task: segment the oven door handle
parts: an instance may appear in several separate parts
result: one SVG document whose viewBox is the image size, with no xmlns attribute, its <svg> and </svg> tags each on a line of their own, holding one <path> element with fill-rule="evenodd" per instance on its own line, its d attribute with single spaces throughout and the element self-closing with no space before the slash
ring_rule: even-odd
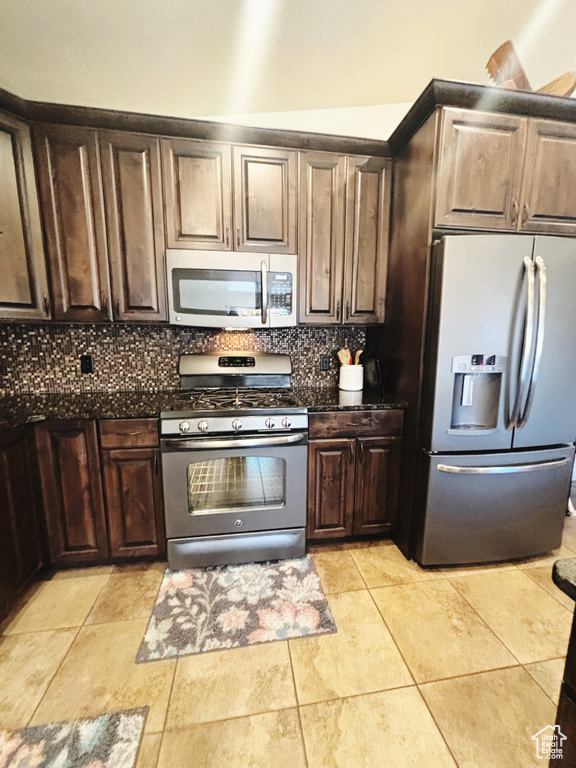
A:
<svg viewBox="0 0 576 768">
<path fill-rule="evenodd" d="M 192 438 L 180 439 L 166 439 L 162 441 L 162 445 L 166 448 L 173 450 L 207 449 L 228 448 L 261 447 L 295 444 L 301 442 L 305 439 L 306 435 L 299 433 L 287 435 L 256 437 L 197 439 Z"/>
</svg>

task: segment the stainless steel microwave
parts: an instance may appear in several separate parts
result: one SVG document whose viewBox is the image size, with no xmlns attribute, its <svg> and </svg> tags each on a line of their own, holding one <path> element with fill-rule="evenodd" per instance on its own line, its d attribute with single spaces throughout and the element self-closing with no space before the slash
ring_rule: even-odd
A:
<svg viewBox="0 0 576 768">
<path fill-rule="evenodd" d="M 169 320 L 171 324 L 185 326 L 248 328 L 266 328 L 296 326 L 297 308 L 297 255 L 236 252 L 199 251 L 168 249 L 166 253 L 169 308 Z"/>
</svg>

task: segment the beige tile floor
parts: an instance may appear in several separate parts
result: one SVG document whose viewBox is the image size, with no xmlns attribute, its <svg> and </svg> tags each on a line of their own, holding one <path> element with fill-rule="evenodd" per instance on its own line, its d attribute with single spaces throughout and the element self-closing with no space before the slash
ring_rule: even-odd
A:
<svg viewBox="0 0 576 768">
<path fill-rule="evenodd" d="M 0 730 L 145 705 L 151 707 L 136 768 L 403 768 L 414 767 L 509 768 L 539 765 L 531 736 L 553 721 L 574 605 L 551 583 L 552 557 L 495 566 L 425 570 L 405 560 L 392 542 L 312 547 L 312 553 L 339 629 L 335 635 L 299 639 L 138 665 L 133 663 L 163 574 L 163 564 L 94 568 L 63 572 L 33 586 L 0 636 Z M 576 519 L 569 519 L 560 556 L 576 556 Z"/>
</svg>

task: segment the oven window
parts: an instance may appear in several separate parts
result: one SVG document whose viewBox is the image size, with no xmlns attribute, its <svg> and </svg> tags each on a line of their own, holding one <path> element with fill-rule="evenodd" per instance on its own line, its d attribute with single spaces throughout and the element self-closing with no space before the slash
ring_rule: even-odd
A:
<svg viewBox="0 0 576 768">
<path fill-rule="evenodd" d="M 237 316 L 242 317 L 261 316 L 261 277 L 260 272 L 244 270 L 181 269 L 172 269 L 174 307 L 177 312 L 190 312 L 197 315 L 220 316 Z"/>
<path fill-rule="evenodd" d="M 203 460 L 189 464 L 187 472 L 188 486 L 188 506 L 190 514 L 210 513 L 246 509 L 270 509 L 285 506 L 286 500 L 286 461 L 278 457 L 234 457 Z"/>
</svg>

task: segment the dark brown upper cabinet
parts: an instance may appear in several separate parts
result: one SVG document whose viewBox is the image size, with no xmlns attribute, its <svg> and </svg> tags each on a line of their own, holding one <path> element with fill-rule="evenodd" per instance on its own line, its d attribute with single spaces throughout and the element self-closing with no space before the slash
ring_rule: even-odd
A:
<svg viewBox="0 0 576 768">
<path fill-rule="evenodd" d="M 231 149 L 229 145 L 197 140 L 162 139 L 162 146 L 166 211 L 166 241 L 169 248 L 181 248 L 225 250 L 232 250 L 232 200 L 231 177 Z"/>
<path fill-rule="evenodd" d="M 342 302 L 346 193 L 346 158 L 339 155 L 307 152 L 301 154 L 300 181 L 299 274 L 300 296 L 300 322 L 325 324 L 340 322 L 342 317 Z"/>
<path fill-rule="evenodd" d="M 296 253 L 297 215 L 297 152 L 290 150 L 235 146 L 234 151 L 234 202 L 235 250 L 283 253 Z"/>
<path fill-rule="evenodd" d="M 343 322 L 348 323 L 368 324 L 384 322 L 391 193 L 391 161 L 374 158 L 348 156 L 345 268 Z"/>
<path fill-rule="evenodd" d="M 49 260 L 54 308 L 53 315 L 56 320 L 95 322 L 112 319 L 111 311 L 103 196 L 99 165 L 99 150 L 96 130 L 72 127 L 43 125 L 34 130 L 34 134 L 41 201 Z"/>
<path fill-rule="evenodd" d="M 112 290 L 114 320 L 127 321 L 167 321 L 162 191 L 159 138 L 119 132 L 101 132 L 99 137 Z"/>
<path fill-rule="evenodd" d="M 290 150 L 235 146 L 215 142 L 181 139 L 163 139 L 162 146 L 165 202 L 166 206 L 166 240 L 168 247 L 208 250 L 229 250 L 278 253 L 296 253 L 297 213 L 296 209 L 297 187 L 297 152 Z"/>
<path fill-rule="evenodd" d="M 436 226 L 465 227 L 511 230 L 516 228 L 519 216 L 523 156 L 526 133 L 526 119 L 511 115 L 486 113 L 469 110 L 444 109 L 442 114 L 435 222 Z"/>
<path fill-rule="evenodd" d="M 50 317 L 50 308 L 46 268 L 29 128 L 24 123 L 0 113 L 0 319 L 23 320 L 43 320 Z"/>
<path fill-rule="evenodd" d="M 535 119 L 529 119 L 525 159 L 525 167 L 522 188 L 522 207 L 520 215 L 521 229 L 528 232 L 546 232 L 571 235 L 576 233 L 576 125 L 554 121 Z"/>
<path fill-rule="evenodd" d="M 391 183 L 389 159 L 307 152 L 301 154 L 300 177 L 300 228 L 299 233 L 300 281 L 300 321 L 304 323 L 354 323 L 365 324 L 382 323 L 384 319 Z"/>
</svg>

